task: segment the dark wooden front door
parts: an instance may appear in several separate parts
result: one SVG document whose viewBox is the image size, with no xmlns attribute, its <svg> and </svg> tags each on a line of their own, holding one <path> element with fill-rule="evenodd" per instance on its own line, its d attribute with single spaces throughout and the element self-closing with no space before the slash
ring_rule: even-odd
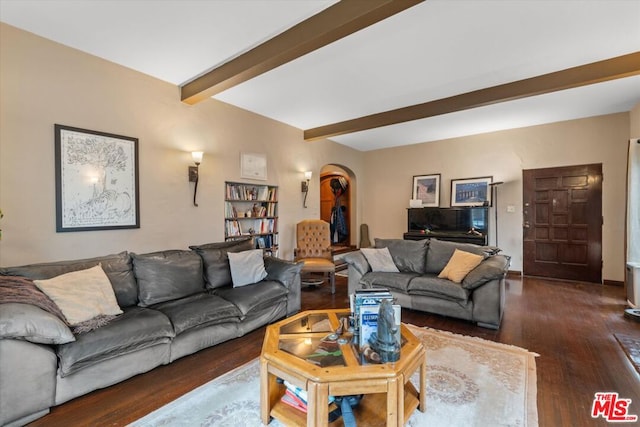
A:
<svg viewBox="0 0 640 427">
<path fill-rule="evenodd" d="M 524 257 L 523 270 L 524 275 L 537 276 L 602 283 L 602 164 L 587 165 L 527 170 L 523 170 L 523 253 Z"/>
</svg>

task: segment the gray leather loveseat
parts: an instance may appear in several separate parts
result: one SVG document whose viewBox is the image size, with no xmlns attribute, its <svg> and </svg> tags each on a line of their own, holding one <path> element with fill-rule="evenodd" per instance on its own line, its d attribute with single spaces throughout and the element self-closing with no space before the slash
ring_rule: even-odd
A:
<svg viewBox="0 0 640 427">
<path fill-rule="evenodd" d="M 352 252 L 345 256 L 344 260 L 348 265 L 348 283 L 349 295 L 359 288 L 374 287 L 388 288 L 398 303 L 403 307 L 472 321 L 483 327 L 498 329 L 502 318 L 505 298 L 505 279 L 509 264 L 509 257 L 502 255 L 490 255 L 490 248 L 470 244 L 442 241 L 435 239 L 416 241 L 393 239 L 375 239 L 375 248 L 388 248 L 393 262 L 399 271 L 395 272 L 372 271 L 371 266 L 361 251 Z M 485 257 L 480 264 L 468 273 L 459 284 L 437 276 L 444 269 L 456 249 Z"/>
<path fill-rule="evenodd" d="M 48 279 L 66 273 L 83 270 L 100 264 L 110 281 L 122 313 L 109 323 L 88 332 L 74 335 L 60 319 L 35 305 L 13 302 L 0 304 L 0 425 L 22 425 L 48 413 L 49 408 L 99 388 L 103 388 L 200 350 L 243 335 L 261 326 L 300 311 L 300 264 L 264 256 L 264 268 L 268 276 L 259 282 L 240 287 L 233 287 L 228 258 L 228 252 L 239 252 L 253 248 L 250 240 L 193 246 L 190 250 L 172 250 L 145 254 L 121 253 L 97 258 L 4 268 L 0 269 L 0 276 L 21 276 L 32 279 Z"/>
</svg>

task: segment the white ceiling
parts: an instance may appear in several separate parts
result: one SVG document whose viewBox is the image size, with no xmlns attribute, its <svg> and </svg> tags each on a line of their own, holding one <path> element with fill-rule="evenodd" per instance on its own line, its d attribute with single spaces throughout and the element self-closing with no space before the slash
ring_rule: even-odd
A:
<svg viewBox="0 0 640 427">
<path fill-rule="evenodd" d="M 219 94 L 215 98 L 302 129 L 306 129 L 441 98 L 640 51 L 640 0 L 430 0 Z M 0 0 L 1 21 L 180 86 L 184 83 L 268 39 L 334 3 L 322 0 L 127 0 Z M 331 138 L 337 142 L 363 151 L 625 111 L 640 103 L 640 75 L 608 82 Z"/>
</svg>

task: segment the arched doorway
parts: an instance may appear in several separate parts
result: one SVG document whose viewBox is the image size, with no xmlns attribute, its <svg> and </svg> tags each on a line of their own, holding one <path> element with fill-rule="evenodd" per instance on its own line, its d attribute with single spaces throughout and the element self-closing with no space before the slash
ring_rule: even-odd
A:
<svg viewBox="0 0 640 427">
<path fill-rule="evenodd" d="M 355 217 L 353 198 L 355 193 L 354 188 L 355 179 L 352 172 L 343 166 L 330 164 L 322 167 L 320 174 L 320 217 L 331 224 L 331 229 L 332 233 L 331 238 L 333 246 L 351 246 L 356 237 L 352 223 Z"/>
</svg>

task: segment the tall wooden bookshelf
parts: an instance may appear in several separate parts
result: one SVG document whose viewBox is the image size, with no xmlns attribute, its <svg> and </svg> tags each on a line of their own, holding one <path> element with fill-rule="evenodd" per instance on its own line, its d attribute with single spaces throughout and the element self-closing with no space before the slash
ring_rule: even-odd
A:
<svg viewBox="0 0 640 427">
<path fill-rule="evenodd" d="M 266 254 L 277 256 L 278 246 L 278 186 L 264 185 L 226 181 L 225 186 L 225 201 L 224 205 L 225 211 L 225 240 L 232 240 L 252 236 L 255 246 L 264 250 Z"/>
</svg>

